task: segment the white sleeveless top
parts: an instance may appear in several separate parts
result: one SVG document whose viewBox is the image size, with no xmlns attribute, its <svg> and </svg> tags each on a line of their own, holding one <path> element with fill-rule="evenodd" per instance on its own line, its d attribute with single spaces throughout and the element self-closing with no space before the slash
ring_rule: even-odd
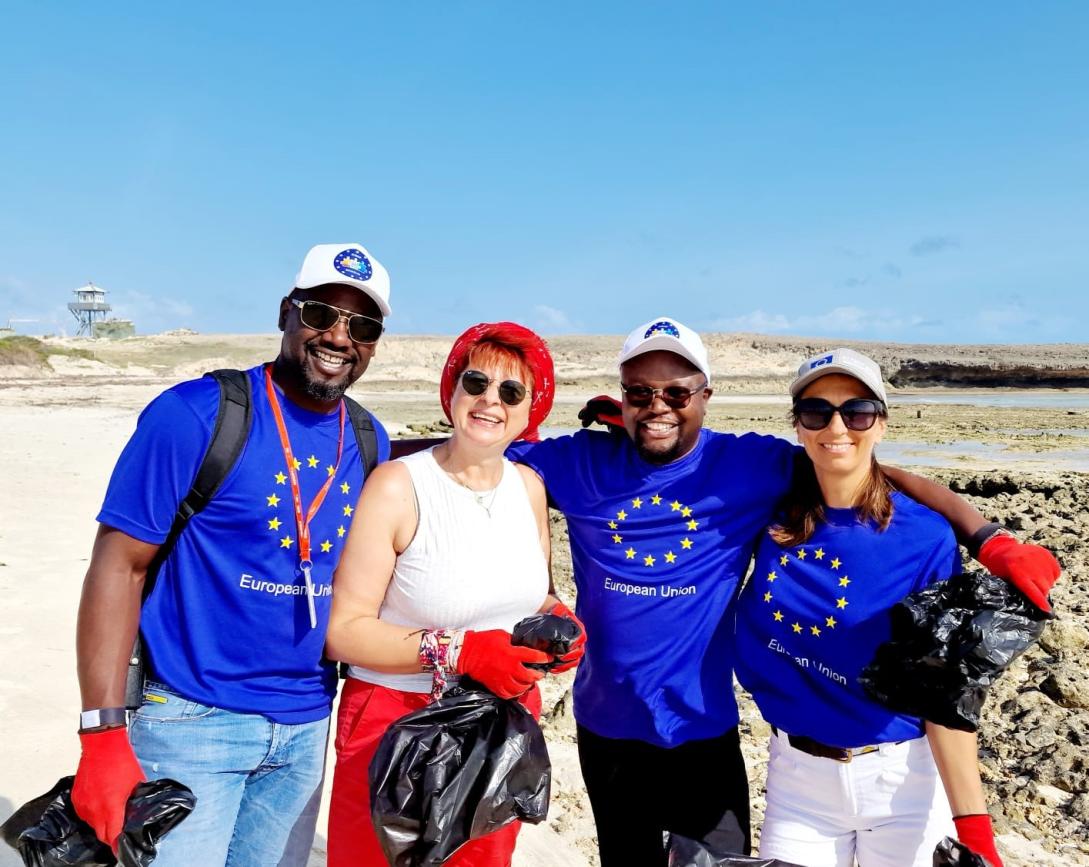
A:
<svg viewBox="0 0 1089 867">
<path fill-rule="evenodd" d="M 549 577 L 537 526 L 524 482 L 514 464 L 503 458 L 503 475 L 494 492 L 474 492 L 458 484 L 439 466 L 430 449 L 399 459 L 408 469 L 417 501 L 418 525 L 414 537 L 397 561 L 378 617 L 385 622 L 417 628 L 502 629 L 509 631 L 518 621 L 537 612 L 548 593 Z M 351 677 L 407 692 L 431 692 L 432 674 L 390 674 L 351 665 Z"/>
</svg>

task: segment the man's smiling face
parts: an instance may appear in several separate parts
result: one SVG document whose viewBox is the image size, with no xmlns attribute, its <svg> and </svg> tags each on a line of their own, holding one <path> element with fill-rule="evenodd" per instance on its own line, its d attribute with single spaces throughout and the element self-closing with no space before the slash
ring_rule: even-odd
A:
<svg viewBox="0 0 1089 867">
<path fill-rule="evenodd" d="M 687 406 L 674 408 L 667 405 L 660 394 L 656 394 L 648 407 L 635 407 L 624 397 L 622 411 L 625 428 L 641 457 L 650 463 L 665 464 L 684 456 L 697 444 L 712 390 L 704 386 L 707 379 L 695 366 L 677 354 L 666 351 L 652 351 L 637 356 L 624 363 L 621 368 L 621 383 L 628 388 L 638 385 L 656 389 L 678 386 L 691 390 L 693 394 Z"/>
<path fill-rule="evenodd" d="M 375 352 L 376 344 L 358 344 L 349 337 L 346 322 L 343 318 L 330 329 L 324 332 L 309 328 L 301 322 L 299 309 L 291 304 L 290 298 L 319 301 L 352 313 L 358 313 L 381 321 L 382 316 L 376 303 L 361 290 L 342 284 L 326 284 L 305 290 L 296 290 L 281 302 L 279 326 L 283 333 L 280 355 L 276 363 L 276 380 L 292 400 L 304 407 L 321 411 L 336 403 L 347 389 L 362 376 Z"/>
</svg>

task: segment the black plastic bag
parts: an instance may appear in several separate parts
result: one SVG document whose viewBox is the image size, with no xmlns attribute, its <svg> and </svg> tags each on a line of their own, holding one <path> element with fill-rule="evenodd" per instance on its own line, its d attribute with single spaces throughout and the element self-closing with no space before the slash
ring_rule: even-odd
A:
<svg viewBox="0 0 1089 867">
<path fill-rule="evenodd" d="M 71 789 L 75 777 L 63 777 L 48 793 L 32 800 L 15 812 L 0 829 L 4 840 L 17 849 L 27 867 L 112 867 L 119 864 L 123 867 L 147 867 L 155 859 L 158 841 L 189 815 L 196 803 L 196 798 L 186 786 L 167 778 L 137 784 L 127 802 L 123 829 L 119 839 L 118 856 L 114 856 L 109 846 L 98 840 L 90 826 L 77 816 L 71 802 Z"/>
<path fill-rule="evenodd" d="M 872 697 L 894 710 L 916 716 L 950 728 L 976 732 L 981 711 L 989 687 L 1012 661 L 1038 639 L 1050 615 L 1035 607 L 1016 587 L 997 577 L 981 573 L 966 573 L 930 586 L 905 598 L 892 608 L 892 638 L 878 648 L 870 664 L 862 672 L 858 680 Z"/>
<path fill-rule="evenodd" d="M 551 768 L 543 735 L 532 715 L 515 700 L 505 700 L 463 678 L 462 686 L 454 688 L 437 701 L 394 722 L 383 736 L 369 769 L 372 818 L 377 837 L 388 862 L 396 867 L 419 867 L 440 864 L 465 842 L 489 834 L 517 819 L 536 824 L 546 817 L 550 794 Z"/>
<path fill-rule="evenodd" d="M 670 840 L 668 867 L 800 867 L 800 865 L 775 859 L 767 859 L 727 853 L 717 853 L 703 843 L 683 836 L 671 833 Z"/>
<path fill-rule="evenodd" d="M 981 856 L 973 852 L 962 844 L 949 837 L 944 837 L 937 846 L 933 854 L 932 867 L 989 867 L 988 862 Z"/>
<path fill-rule="evenodd" d="M 551 614 L 538 614 L 525 618 L 517 623 L 512 630 L 512 644 L 529 647 L 557 657 L 567 654 L 582 632 L 578 624 L 569 618 Z M 525 667 L 546 671 L 550 671 L 561 663 L 557 660 L 547 663 L 524 663 Z"/>
</svg>

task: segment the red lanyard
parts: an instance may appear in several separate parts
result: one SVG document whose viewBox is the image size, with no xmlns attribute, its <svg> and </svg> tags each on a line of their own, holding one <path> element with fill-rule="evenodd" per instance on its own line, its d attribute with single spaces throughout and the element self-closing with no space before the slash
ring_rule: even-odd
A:
<svg viewBox="0 0 1089 867">
<path fill-rule="evenodd" d="M 301 494 L 296 465 L 288 434 L 271 375 L 272 364 L 265 366 L 265 379 L 266 389 L 278 432 L 289 476 L 298 538 L 300 562 L 306 581 L 311 623 L 312 628 L 316 627 L 316 615 L 313 602 L 313 587 L 310 576 L 311 558 L 310 523 L 320 508 L 339 468 L 343 448 L 346 411 L 343 399 L 339 405 L 339 431 L 336 463 L 324 484 L 317 493 L 304 517 Z"/>
</svg>

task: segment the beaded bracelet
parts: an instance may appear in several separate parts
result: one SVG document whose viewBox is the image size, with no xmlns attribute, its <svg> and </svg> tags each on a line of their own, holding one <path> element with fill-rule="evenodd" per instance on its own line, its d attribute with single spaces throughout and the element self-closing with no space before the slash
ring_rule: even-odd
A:
<svg viewBox="0 0 1089 867">
<path fill-rule="evenodd" d="M 460 631 L 456 630 L 437 629 L 424 631 L 421 636 L 419 651 L 419 658 L 422 670 L 432 672 L 433 680 L 430 694 L 432 702 L 441 697 L 447 686 L 449 674 L 456 671 L 457 652 L 460 648 Z"/>
</svg>

